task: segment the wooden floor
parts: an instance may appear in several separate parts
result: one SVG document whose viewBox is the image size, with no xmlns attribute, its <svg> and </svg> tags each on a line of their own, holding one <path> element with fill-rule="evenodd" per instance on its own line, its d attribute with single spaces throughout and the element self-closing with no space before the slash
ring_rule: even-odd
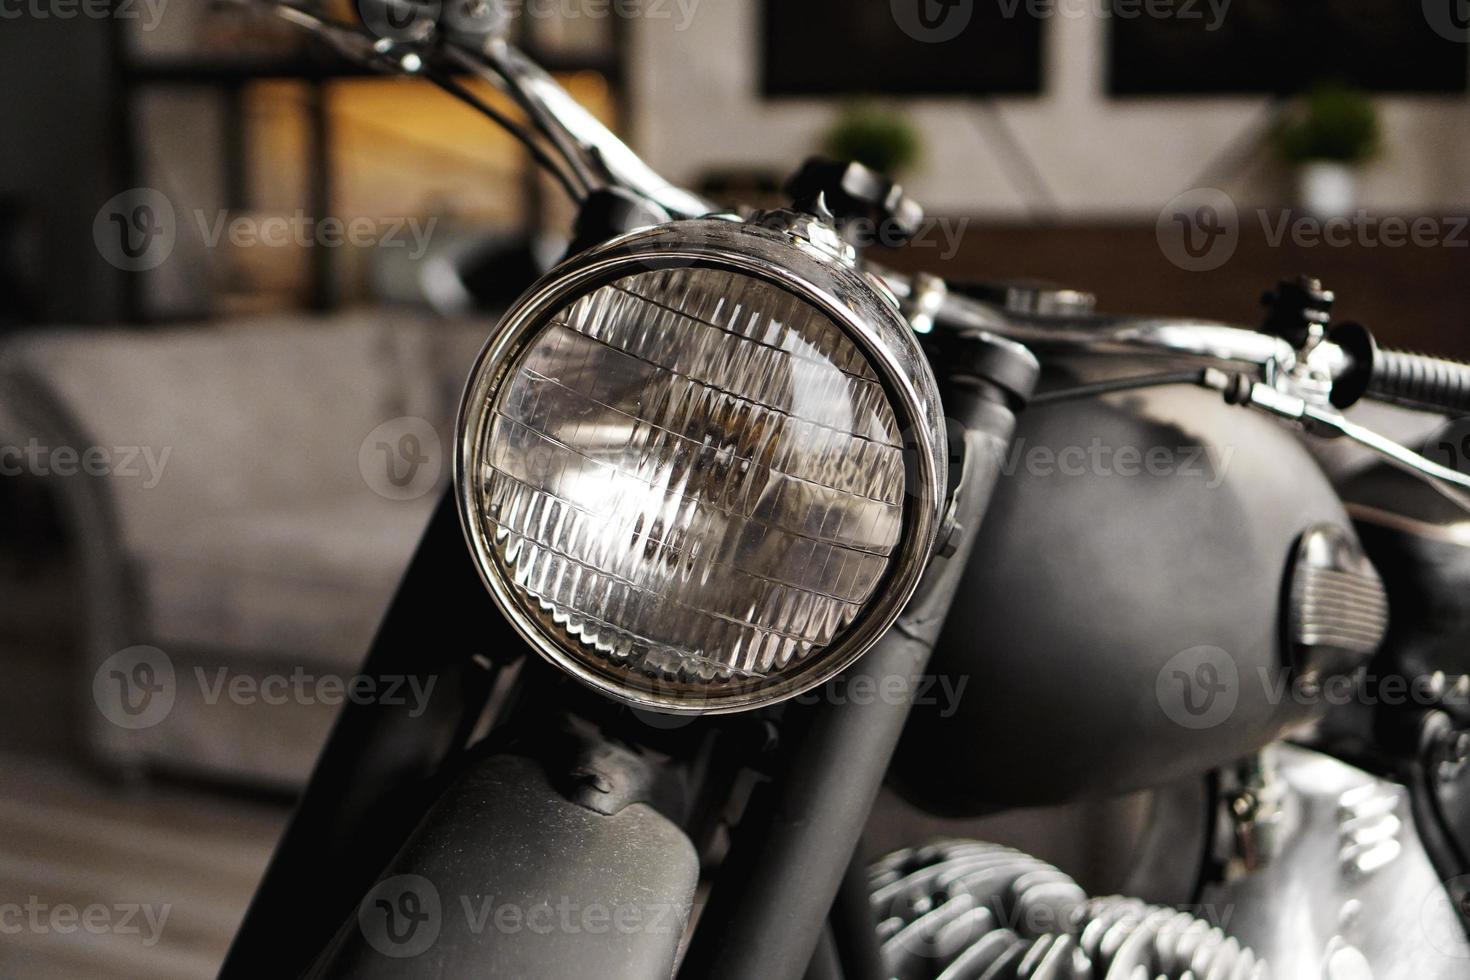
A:
<svg viewBox="0 0 1470 980">
<path fill-rule="evenodd" d="M 39 757 L 0 754 L 0 976 L 8 980 L 92 978 L 127 980 L 197 980 L 215 975 L 289 811 L 285 808 L 169 787 L 119 787 Z"/>
</svg>

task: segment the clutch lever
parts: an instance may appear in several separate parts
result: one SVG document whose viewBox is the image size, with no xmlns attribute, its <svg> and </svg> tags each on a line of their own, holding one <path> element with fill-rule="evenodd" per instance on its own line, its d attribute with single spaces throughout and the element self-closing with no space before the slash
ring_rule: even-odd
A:
<svg viewBox="0 0 1470 980">
<path fill-rule="evenodd" d="M 1200 375 L 1200 385 L 1221 392 L 1229 403 L 1251 407 L 1301 426 L 1310 433 L 1326 437 L 1344 437 L 1369 450 L 1392 465 L 1422 480 L 1463 510 L 1470 513 L 1470 476 L 1443 466 L 1367 427 L 1351 421 L 1331 407 L 1317 404 L 1242 374 L 1235 374 L 1215 368 L 1206 368 Z"/>
<path fill-rule="evenodd" d="M 414 55 L 400 55 L 393 45 L 380 43 L 379 39 L 364 28 L 331 19 L 313 10 L 277 0 L 215 0 L 220 4 L 249 9 L 271 14 L 307 31 L 326 42 L 341 55 L 355 62 L 377 68 L 386 72 L 417 71 L 416 66 L 403 60 Z"/>
</svg>

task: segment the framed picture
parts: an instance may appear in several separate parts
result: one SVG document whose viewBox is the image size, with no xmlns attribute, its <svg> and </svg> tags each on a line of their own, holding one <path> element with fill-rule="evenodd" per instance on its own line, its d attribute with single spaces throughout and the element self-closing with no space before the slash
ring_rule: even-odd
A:
<svg viewBox="0 0 1470 980">
<path fill-rule="evenodd" d="M 1042 21 L 1033 15 L 1026 0 L 981 3 L 968 0 L 882 0 L 854 3 L 849 0 L 764 0 L 762 33 L 764 94 L 771 97 L 802 96 L 1032 94 L 1040 92 L 1042 79 Z"/>
<path fill-rule="evenodd" d="M 1442 3 L 1449 18 L 1459 0 L 1228 0 L 1175 0 L 1157 7 L 1171 16 L 1147 15 L 1150 5 L 1142 0 L 1112 0 L 1109 27 L 1109 92 L 1118 96 L 1293 93 L 1330 80 L 1378 92 L 1463 92 L 1467 86 L 1467 46 L 1430 16 L 1430 4 Z"/>
</svg>

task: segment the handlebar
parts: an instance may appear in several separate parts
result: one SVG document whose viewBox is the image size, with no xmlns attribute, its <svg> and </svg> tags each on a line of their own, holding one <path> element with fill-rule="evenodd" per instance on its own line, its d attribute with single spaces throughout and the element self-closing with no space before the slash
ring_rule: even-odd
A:
<svg viewBox="0 0 1470 980">
<path fill-rule="evenodd" d="M 1408 407 L 1441 411 L 1452 414 L 1470 415 L 1470 364 L 1423 354 L 1391 349 L 1380 349 L 1373 358 L 1366 396 Z"/>
<path fill-rule="evenodd" d="M 1348 324 L 1325 336 L 1326 312 L 1318 309 L 1296 344 L 1276 333 L 1201 319 L 1063 313 L 1022 313 L 953 293 L 936 276 L 911 277 L 866 264 L 873 283 L 893 295 L 918 333 L 941 328 L 989 333 L 1036 349 L 1157 356 L 1200 367 L 1199 382 L 1224 392 L 1226 398 L 1276 415 L 1321 434 L 1349 437 L 1430 482 L 1470 510 L 1470 479 L 1350 424 L 1337 412 L 1364 396 L 1430 410 L 1470 413 L 1470 365 L 1401 351 L 1378 349 L 1365 329 Z M 559 176 L 573 197 L 583 202 L 600 189 L 626 193 L 648 204 L 658 220 L 696 217 L 716 210 L 709 201 L 665 181 L 567 94 L 554 80 L 494 31 L 460 33 L 450 30 L 401 43 L 280 0 L 234 0 L 241 3 L 260 4 L 320 36 L 351 57 L 385 71 L 424 76 L 484 112 L 520 138 L 542 164 Z M 496 85 L 520 107 L 530 127 L 517 125 L 454 81 L 449 72 L 467 70 Z"/>
<path fill-rule="evenodd" d="M 872 266 L 868 267 L 902 303 L 915 304 L 924 288 L 937 288 L 939 296 L 929 304 L 934 323 L 949 329 L 986 331 L 1040 349 L 1158 356 L 1204 368 L 1237 365 L 1264 369 L 1294 365 L 1302 356 L 1288 341 L 1253 328 L 1204 319 L 1180 317 L 1020 313 L 943 289 L 942 283 L 926 287 L 923 279 Z M 1351 329 L 1329 335 L 1316 344 L 1307 356 L 1334 386 L 1353 387 L 1350 397 L 1333 399 L 1333 404 L 1343 408 L 1362 397 L 1426 411 L 1470 415 L 1470 364 L 1430 355 L 1377 347 L 1363 328 L 1349 324 Z"/>
<path fill-rule="evenodd" d="M 1288 342 L 1250 328 L 1205 319 L 1094 314 L 1048 314 L 1018 313 L 944 289 L 942 281 L 927 277 L 912 277 L 870 264 L 868 268 L 903 304 L 922 303 L 921 292 L 934 288 L 939 294 L 932 313 L 935 323 L 948 329 L 984 331 L 1042 349 L 1157 355 L 1219 368 L 1222 363 L 1260 367 L 1294 358 L 1294 353 Z M 1330 359 L 1346 361 L 1334 344 Z"/>
</svg>

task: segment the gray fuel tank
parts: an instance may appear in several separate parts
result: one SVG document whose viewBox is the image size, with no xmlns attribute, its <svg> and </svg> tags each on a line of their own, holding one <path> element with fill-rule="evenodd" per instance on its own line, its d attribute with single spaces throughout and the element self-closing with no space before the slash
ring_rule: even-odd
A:
<svg viewBox="0 0 1470 980">
<path fill-rule="evenodd" d="M 1293 559 L 1304 531 L 1323 524 L 1342 529 L 1348 549 L 1359 547 L 1337 496 L 1294 432 L 1200 389 L 1178 387 L 1035 407 L 1023 413 L 1014 446 L 930 670 L 945 679 L 918 700 L 889 778 L 913 802 L 937 814 L 968 815 L 999 807 L 1052 803 L 1158 785 L 1235 760 L 1321 712 L 1321 699 L 1294 693 L 1288 635 Z"/>
</svg>

